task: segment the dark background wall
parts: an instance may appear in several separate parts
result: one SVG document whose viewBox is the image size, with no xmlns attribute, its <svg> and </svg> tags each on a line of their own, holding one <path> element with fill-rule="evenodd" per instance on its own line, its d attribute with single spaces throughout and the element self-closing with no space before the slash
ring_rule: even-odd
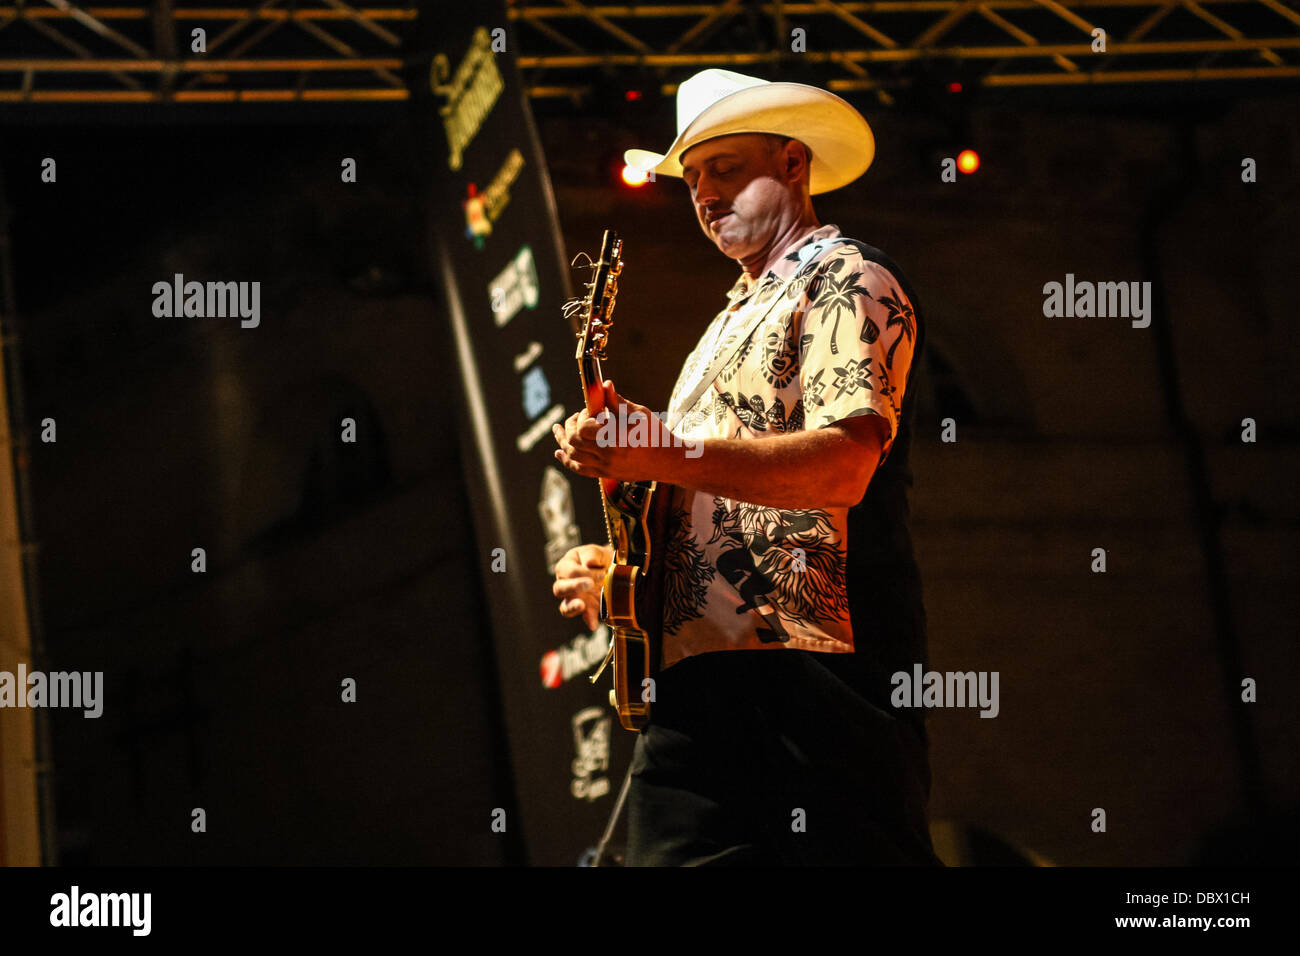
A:
<svg viewBox="0 0 1300 956">
<path fill-rule="evenodd" d="M 422 192 L 433 165 L 399 119 L 368 125 L 6 126 L 0 144 L 11 222 L 28 419 L 55 418 L 59 442 L 34 448 L 41 609 L 50 668 L 104 669 L 115 707 L 97 722 L 52 711 L 57 830 L 63 862 L 502 863 L 523 857 L 482 825 L 490 809 L 514 801 L 453 421 L 455 380 L 428 254 Z M 935 159 L 945 131 L 923 113 L 864 108 L 876 131 L 879 158 L 863 180 L 815 201 L 821 219 L 889 252 L 917 286 L 931 324 L 913 466 L 913 527 L 924 580 L 933 668 L 1001 672 L 1001 714 L 932 713 L 933 817 L 982 825 L 1059 863 L 1171 864 L 1200 859 L 1229 824 L 1254 826 L 1228 846 L 1277 845 L 1296 802 L 1295 621 L 1296 331 L 1297 97 L 1259 96 L 1180 110 L 987 105 L 970 113 L 969 136 L 986 163 L 978 175 L 942 184 Z M 619 120 L 554 107 L 538 110 L 569 252 L 596 251 L 603 227 L 617 226 L 627 239 L 612 378 L 632 399 L 662 409 L 679 365 L 738 272 L 698 231 L 678 180 L 632 191 L 613 182 L 610 156 L 672 136 L 664 113 L 653 141 Z M 155 319 L 150 286 L 173 275 L 263 280 L 262 327 L 242 330 L 235 319 Z M 1162 311 L 1147 330 L 1113 318 L 1044 319 L 1042 284 L 1066 275 L 1101 281 L 1153 280 Z M 1226 698 L 1222 655 L 1237 642 L 1242 662 L 1228 671 L 1259 680 L 1260 702 L 1247 708 Z M 339 451 L 336 422 L 347 413 L 366 423 L 358 446 Z M 187 809 L 208 809 L 209 839 L 193 840 Z M 39 160 L 59 158 L 58 186 L 39 183 Z M 360 183 L 339 183 L 341 157 L 358 157 Z M 1258 160 L 1259 182 L 1240 182 L 1241 157 Z M 358 679 L 358 703 L 339 702 L 342 678 Z M 1089 831 L 1092 808 L 1107 808 L 1108 833 Z M 1241 418 L 1259 422 L 1259 442 L 1240 442 Z M 190 572 L 191 548 L 207 548 L 208 572 Z M 1108 550 L 1107 574 L 1089 572 L 1094 547 Z M 938 441 L 943 417 L 957 421 L 957 443 Z"/>
<path fill-rule="evenodd" d="M 6 138 L 6 156 L 29 415 L 56 419 L 59 443 L 40 447 L 35 464 L 42 598 L 50 666 L 106 671 L 106 698 L 120 702 L 97 721 L 52 710 L 60 857 L 65 862 L 385 862 L 494 863 L 511 858 L 512 844 L 477 825 L 491 806 L 512 806 L 465 496 L 454 432 L 454 376 L 442 317 L 427 282 L 421 178 L 428 170 L 399 128 L 223 127 L 46 131 Z M 154 318 L 151 285 L 177 272 L 190 278 L 262 279 L 262 325 L 244 330 L 237 319 Z M 36 185 L 39 156 L 58 157 L 58 186 Z M 341 157 L 355 157 L 363 174 L 355 186 L 339 182 Z M 349 415 L 359 423 L 356 446 L 339 443 L 339 421 Z M 208 839 L 189 833 L 192 806 L 209 814 Z M 207 549 L 207 573 L 191 572 L 193 547 Z M 357 703 L 341 703 L 341 680 L 357 680 Z"/>
</svg>

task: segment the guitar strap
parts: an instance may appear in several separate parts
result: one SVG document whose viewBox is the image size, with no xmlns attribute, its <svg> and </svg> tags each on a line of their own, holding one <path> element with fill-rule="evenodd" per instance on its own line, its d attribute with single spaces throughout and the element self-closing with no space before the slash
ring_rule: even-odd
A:
<svg viewBox="0 0 1300 956">
<path fill-rule="evenodd" d="M 675 413 L 666 423 L 670 431 L 675 429 L 687 412 L 691 410 L 706 390 L 712 386 L 717 377 L 750 337 L 779 301 L 783 299 L 790 282 L 802 276 L 815 267 L 819 261 L 818 255 L 833 244 L 844 242 L 852 243 L 862 249 L 871 249 L 858 241 L 845 237 L 833 237 L 819 240 L 810 247 L 807 260 L 804 265 L 780 285 L 767 309 L 757 314 L 746 322 L 732 348 L 720 352 L 711 365 L 699 379 Z"/>
</svg>

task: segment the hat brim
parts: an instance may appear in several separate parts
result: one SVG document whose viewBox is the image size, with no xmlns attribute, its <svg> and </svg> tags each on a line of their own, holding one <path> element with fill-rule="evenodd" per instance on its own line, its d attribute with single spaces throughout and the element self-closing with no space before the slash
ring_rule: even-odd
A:
<svg viewBox="0 0 1300 956">
<path fill-rule="evenodd" d="M 681 159 L 690 148 L 717 137 L 745 133 L 771 133 L 796 138 L 811 150 L 809 194 L 818 194 L 839 188 L 862 176 L 874 158 L 874 136 L 867 121 L 851 104 L 831 92 L 800 83 L 775 82 L 738 90 L 714 102 L 681 131 L 665 154 L 642 149 L 627 149 L 624 154 L 625 162 L 633 168 L 679 178 L 683 175 Z"/>
</svg>

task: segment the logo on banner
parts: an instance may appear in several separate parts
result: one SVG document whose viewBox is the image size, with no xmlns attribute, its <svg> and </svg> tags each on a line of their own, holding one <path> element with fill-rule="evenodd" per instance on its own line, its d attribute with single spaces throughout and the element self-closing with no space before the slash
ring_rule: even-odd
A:
<svg viewBox="0 0 1300 956">
<path fill-rule="evenodd" d="M 543 370 L 540 366 L 534 366 L 521 378 L 523 408 L 530 421 L 528 428 L 516 438 L 516 443 L 520 452 L 528 452 L 544 437 L 549 435 L 553 424 L 557 424 L 564 418 L 564 407 L 560 402 L 547 407 L 551 399 L 551 391 Z M 540 343 L 532 342 L 527 351 L 514 357 L 515 371 L 521 371 L 539 356 L 542 350 Z M 568 484 L 564 483 L 563 493 L 568 494 Z M 545 496 L 546 487 L 545 482 L 542 489 Z"/>
<path fill-rule="evenodd" d="M 580 545 L 580 533 L 575 520 L 575 513 L 571 486 L 566 478 L 555 467 L 549 466 L 543 472 L 538 508 L 546 538 L 545 553 L 548 574 L 553 574 L 557 561 L 569 550 Z"/>
<path fill-rule="evenodd" d="M 543 347 L 540 342 L 535 341 L 531 341 L 527 349 L 514 357 L 513 362 L 514 369 L 517 373 L 522 371 L 526 368 L 541 355 L 543 351 Z"/>
<path fill-rule="evenodd" d="M 608 708 L 590 707 L 581 711 L 572 718 L 572 723 L 577 756 L 572 765 L 571 793 L 576 799 L 593 801 L 609 792 L 611 781 L 600 773 L 608 770 L 612 719 L 608 714 Z"/>
<path fill-rule="evenodd" d="M 521 380 L 523 405 L 526 416 L 530 421 L 545 411 L 550 402 L 551 392 L 543 370 L 540 366 L 535 366 L 526 373 Z"/>
<path fill-rule="evenodd" d="M 472 240 L 476 249 L 482 249 L 484 245 L 484 238 L 492 233 L 492 225 L 486 213 L 484 198 L 478 195 L 475 184 L 471 182 L 468 186 L 468 197 L 462 204 L 465 213 L 466 223 L 466 237 Z"/>
<path fill-rule="evenodd" d="M 498 327 L 504 326 L 523 308 L 535 308 L 539 300 L 539 283 L 531 248 L 525 244 L 514 257 L 489 285 L 489 292 L 494 319 Z"/>
<path fill-rule="evenodd" d="M 467 188 L 467 197 L 462 204 L 466 219 L 466 237 L 472 240 L 476 249 L 483 249 L 485 238 L 492 233 L 492 226 L 504 211 L 510 200 L 509 188 L 517 178 L 524 164 L 523 154 L 515 147 L 510 152 L 483 194 L 478 193 L 476 184 L 470 183 Z"/>
<path fill-rule="evenodd" d="M 504 88 L 504 80 L 495 60 L 492 38 L 486 27 L 480 26 L 474 33 L 469 50 L 452 77 L 449 58 L 444 54 L 435 55 L 431 67 L 430 83 L 433 93 L 447 98 L 447 103 L 439 109 L 449 147 L 448 165 L 451 170 L 459 170 L 463 162 L 463 152 L 476 136 Z"/>
<path fill-rule="evenodd" d="M 555 690 L 574 677 L 589 670 L 603 661 L 608 650 L 610 639 L 608 627 L 601 623 L 590 635 L 580 635 L 568 644 L 547 652 L 541 659 L 540 674 L 543 686 Z"/>
<path fill-rule="evenodd" d="M 541 417 L 537 419 L 523 432 L 517 436 L 516 441 L 517 448 L 520 453 L 530 452 L 543 438 L 551 435 L 552 426 L 564 420 L 564 406 L 560 403 L 556 403 Z"/>
</svg>

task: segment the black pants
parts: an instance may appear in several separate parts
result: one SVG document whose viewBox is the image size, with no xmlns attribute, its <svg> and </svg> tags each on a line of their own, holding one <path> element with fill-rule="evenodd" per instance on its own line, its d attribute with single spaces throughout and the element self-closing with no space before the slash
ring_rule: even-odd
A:
<svg viewBox="0 0 1300 956">
<path fill-rule="evenodd" d="M 924 730 L 870 703 L 860 691 L 857 656 L 775 649 L 707 653 L 680 661 L 658 675 L 651 722 L 636 739 L 628 798 L 628 865 L 941 865 L 931 847 L 926 812 L 930 784 Z"/>
</svg>

